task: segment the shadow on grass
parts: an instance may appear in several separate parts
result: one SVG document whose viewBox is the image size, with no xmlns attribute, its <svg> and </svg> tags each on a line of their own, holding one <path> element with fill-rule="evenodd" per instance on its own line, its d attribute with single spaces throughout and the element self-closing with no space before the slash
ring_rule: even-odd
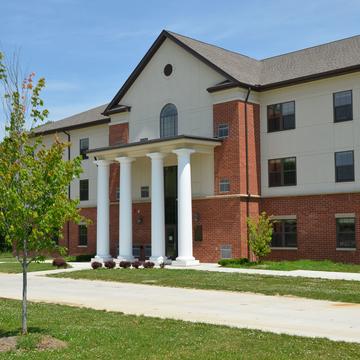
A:
<svg viewBox="0 0 360 360">
<path fill-rule="evenodd" d="M 16 329 L 12 330 L 5 330 L 1 328 L 0 329 L 0 338 L 13 336 L 17 336 L 21 335 L 21 328 Z M 37 327 L 29 327 L 28 329 L 28 333 L 31 334 L 47 334 L 47 333 L 46 329 L 41 328 Z"/>
</svg>

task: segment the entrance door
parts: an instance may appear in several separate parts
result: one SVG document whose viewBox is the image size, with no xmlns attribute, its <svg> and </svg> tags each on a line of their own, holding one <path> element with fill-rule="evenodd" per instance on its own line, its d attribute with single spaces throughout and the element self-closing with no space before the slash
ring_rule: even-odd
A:
<svg viewBox="0 0 360 360">
<path fill-rule="evenodd" d="M 168 167 L 164 167 L 164 176 L 165 212 L 165 240 L 166 256 L 171 259 L 175 259 L 178 254 L 177 246 L 178 248 L 177 239 L 177 166 L 170 166 Z"/>
</svg>

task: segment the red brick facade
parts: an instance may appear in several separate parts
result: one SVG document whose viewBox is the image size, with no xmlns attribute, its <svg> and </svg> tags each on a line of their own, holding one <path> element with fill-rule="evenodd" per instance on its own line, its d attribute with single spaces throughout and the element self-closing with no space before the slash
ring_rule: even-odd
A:
<svg viewBox="0 0 360 360">
<path fill-rule="evenodd" d="M 328 259 L 339 261 L 360 263 L 360 251 L 346 251 L 336 250 L 336 225 L 335 214 L 346 213 L 355 213 L 356 217 L 360 216 L 360 194 L 343 194 L 260 198 L 260 129 L 259 104 L 247 103 L 247 121 L 245 121 L 245 103 L 241 101 L 231 101 L 214 105 L 213 110 L 214 135 L 216 135 L 219 124 L 229 124 L 229 136 L 223 140 L 223 144 L 214 149 L 214 197 L 193 200 L 194 225 L 202 225 L 202 241 L 193 241 L 194 256 L 202 262 L 215 262 L 219 260 L 222 245 L 231 246 L 231 257 L 252 257 L 248 249 L 246 220 L 248 216 L 253 217 L 258 215 L 260 211 L 265 211 L 270 215 L 283 216 L 296 215 L 297 221 L 297 238 L 298 248 L 294 250 L 273 250 L 269 258 L 274 259 Z M 145 245 L 151 244 L 151 202 L 133 203 L 133 244 L 141 247 L 141 258 L 145 257 Z M 116 193 L 119 186 L 119 164 L 112 164 L 110 170 L 109 188 L 110 194 L 110 252 L 115 258 L 118 254 L 119 208 Z M 93 221 L 88 230 L 88 247 L 78 247 L 78 226 L 70 223 L 70 233 L 69 250 L 71 254 L 96 254 L 96 208 L 82 209 L 83 214 Z M 109 146 L 128 142 L 128 124 L 110 125 L 109 138 Z M 220 193 L 219 183 L 222 178 L 230 179 L 230 192 Z M 63 244 L 68 246 L 67 231 L 65 227 Z M 356 230 L 359 235 L 360 223 L 356 221 Z"/>
</svg>

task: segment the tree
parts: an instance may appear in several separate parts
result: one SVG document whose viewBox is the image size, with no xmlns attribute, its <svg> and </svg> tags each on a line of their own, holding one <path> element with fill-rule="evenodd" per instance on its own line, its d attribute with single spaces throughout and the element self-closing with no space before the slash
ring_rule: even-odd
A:
<svg viewBox="0 0 360 360">
<path fill-rule="evenodd" d="M 35 136 L 31 129 L 35 126 L 44 122 L 48 115 L 48 111 L 44 109 L 40 93 L 45 86 L 45 81 L 42 77 L 35 84 L 33 72 L 22 81 L 19 81 L 18 67 L 5 64 L 3 56 L 0 52 L 0 80 L 4 88 L 5 137 L 0 143 L 0 232 L 5 237 L 5 241 L 11 246 L 22 267 L 23 279 L 22 308 L 22 334 L 27 334 L 27 271 L 30 263 L 42 259 L 47 254 L 55 252 L 63 254 L 66 249 L 57 245 L 54 236 L 62 237 L 62 229 L 66 221 L 72 220 L 77 223 L 84 220 L 80 214 L 77 201 L 68 198 L 68 186 L 73 179 L 79 177 L 81 170 L 81 161 L 79 157 L 69 161 L 65 161 L 63 155 L 65 150 L 70 144 L 62 142 L 57 138 L 51 146 L 45 147 L 41 136 Z M 26 128 L 29 121 L 31 123 L 30 130 Z"/>
<path fill-rule="evenodd" d="M 248 218 L 247 221 L 249 233 L 249 245 L 254 255 L 258 258 L 260 263 L 262 258 L 269 254 L 271 251 L 270 244 L 272 239 L 273 229 L 273 225 L 270 219 L 265 212 L 262 212 L 257 219 Z"/>
</svg>

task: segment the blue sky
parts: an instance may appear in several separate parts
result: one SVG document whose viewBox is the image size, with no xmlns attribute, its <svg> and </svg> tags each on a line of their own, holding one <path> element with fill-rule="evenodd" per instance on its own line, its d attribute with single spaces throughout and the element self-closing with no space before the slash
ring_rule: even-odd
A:
<svg viewBox="0 0 360 360">
<path fill-rule="evenodd" d="M 48 85 L 43 95 L 51 120 L 56 120 L 110 101 L 160 32 L 164 28 L 257 58 L 267 57 L 354 35 L 360 34 L 360 1 L 356 0 L 286 0 L 246 0 L 201 1 L 193 0 L 171 1 L 73 0 L 2 0 L 0 4 L 0 47 L 7 55 L 18 49 L 23 69 L 45 77 Z"/>
</svg>

